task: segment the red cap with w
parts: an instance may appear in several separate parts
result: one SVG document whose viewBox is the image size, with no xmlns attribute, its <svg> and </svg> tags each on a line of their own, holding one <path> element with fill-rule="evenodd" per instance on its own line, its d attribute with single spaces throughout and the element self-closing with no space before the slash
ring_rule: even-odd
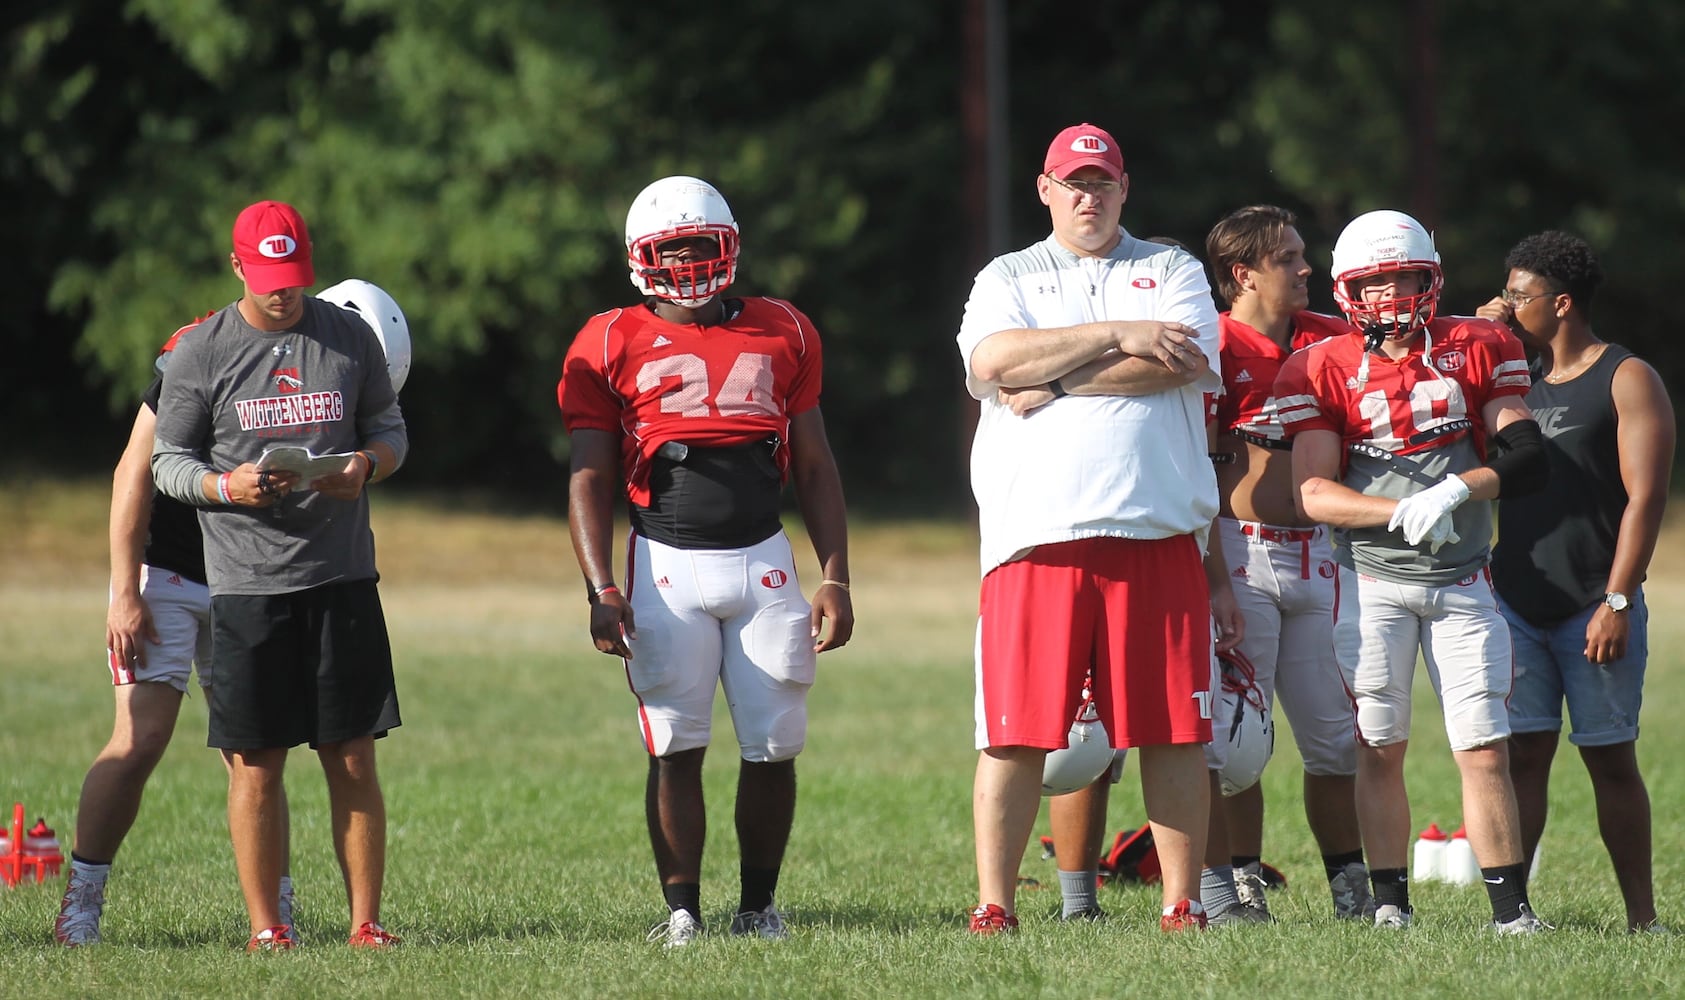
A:
<svg viewBox="0 0 1685 1000">
<path fill-rule="evenodd" d="M 1044 172 L 1062 180 L 1083 166 L 1098 166 L 1105 170 L 1108 176 L 1115 180 L 1120 178 L 1124 169 L 1124 161 L 1117 143 L 1110 133 L 1094 125 L 1085 123 L 1066 128 L 1058 134 L 1050 145 L 1044 163 Z"/>
<path fill-rule="evenodd" d="M 242 266 L 245 281 L 252 294 L 265 295 L 284 288 L 307 287 L 315 283 L 308 230 L 302 216 L 290 205 L 274 201 L 262 201 L 249 206 L 238 215 L 233 230 L 233 251 Z"/>
</svg>

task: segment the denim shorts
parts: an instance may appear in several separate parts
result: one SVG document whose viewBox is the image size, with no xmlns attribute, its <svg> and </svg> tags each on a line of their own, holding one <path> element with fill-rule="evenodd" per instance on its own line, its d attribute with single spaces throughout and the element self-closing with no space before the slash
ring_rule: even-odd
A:
<svg viewBox="0 0 1685 1000">
<path fill-rule="evenodd" d="M 1570 742 L 1577 746 L 1607 746 L 1636 741 L 1648 650 L 1647 637 L 1648 610 L 1641 590 L 1631 598 L 1629 642 L 1621 660 L 1599 666 L 1585 659 L 1586 628 L 1601 602 L 1547 628 L 1529 623 L 1500 599 L 1499 606 L 1509 625 L 1514 653 L 1515 676 L 1508 704 L 1512 732 L 1560 732 L 1564 700 L 1570 717 Z"/>
</svg>

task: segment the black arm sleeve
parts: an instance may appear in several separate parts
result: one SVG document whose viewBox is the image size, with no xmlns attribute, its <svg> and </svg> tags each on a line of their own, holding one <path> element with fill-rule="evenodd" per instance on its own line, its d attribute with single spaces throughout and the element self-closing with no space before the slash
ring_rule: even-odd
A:
<svg viewBox="0 0 1685 1000">
<path fill-rule="evenodd" d="M 1541 429 L 1536 421 L 1529 419 L 1514 421 L 1492 436 L 1495 454 L 1486 464 L 1499 477 L 1499 497 L 1512 498 L 1541 492 L 1547 484 L 1549 477 L 1549 464 L 1544 450 Z"/>
</svg>

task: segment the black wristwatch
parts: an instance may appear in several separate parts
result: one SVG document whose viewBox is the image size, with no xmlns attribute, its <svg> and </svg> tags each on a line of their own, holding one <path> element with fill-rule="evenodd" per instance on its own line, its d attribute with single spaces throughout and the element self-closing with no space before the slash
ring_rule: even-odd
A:
<svg viewBox="0 0 1685 1000">
<path fill-rule="evenodd" d="M 1046 383 L 1054 398 L 1060 398 L 1066 396 L 1067 392 L 1061 383 L 1060 379 L 1055 378 Z"/>
<path fill-rule="evenodd" d="M 1604 595 L 1603 604 L 1614 612 L 1626 612 L 1631 606 L 1631 602 L 1625 594 L 1618 592 L 1609 592 Z"/>
</svg>

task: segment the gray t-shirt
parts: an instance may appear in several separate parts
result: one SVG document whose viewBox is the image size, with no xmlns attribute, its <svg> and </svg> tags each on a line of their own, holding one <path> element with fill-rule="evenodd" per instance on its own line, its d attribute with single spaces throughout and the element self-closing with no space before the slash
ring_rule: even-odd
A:
<svg viewBox="0 0 1685 1000">
<path fill-rule="evenodd" d="M 1491 501 L 1470 501 L 1464 503 L 1452 513 L 1452 523 L 1460 541 L 1443 545 L 1437 553 L 1428 553 L 1425 546 L 1407 546 L 1399 532 L 1380 527 L 1335 530 L 1335 560 L 1360 572 L 1390 581 L 1427 586 L 1449 586 L 1479 573 L 1489 560 L 1492 531 Z M 1365 495 L 1401 499 L 1419 492 L 1453 474 L 1466 472 L 1482 465 L 1470 435 L 1464 435 L 1450 444 L 1411 454 L 1388 454 L 1386 458 L 1354 451 L 1349 456 L 1344 484 Z"/>
<path fill-rule="evenodd" d="M 292 329 L 271 332 L 255 329 L 241 317 L 237 303 L 220 310 L 181 341 L 164 376 L 152 465 L 159 491 L 197 507 L 204 534 L 207 580 L 212 595 L 289 593 L 329 583 L 375 578 L 376 571 L 367 493 L 348 503 L 298 488 L 270 508 L 225 506 L 206 499 L 200 486 L 204 475 L 256 461 L 269 446 L 301 445 L 319 454 L 351 451 L 381 441 L 393 449 L 401 465 L 408 450 L 407 433 L 377 337 L 358 317 L 332 304 L 306 296 L 302 317 Z"/>
</svg>

